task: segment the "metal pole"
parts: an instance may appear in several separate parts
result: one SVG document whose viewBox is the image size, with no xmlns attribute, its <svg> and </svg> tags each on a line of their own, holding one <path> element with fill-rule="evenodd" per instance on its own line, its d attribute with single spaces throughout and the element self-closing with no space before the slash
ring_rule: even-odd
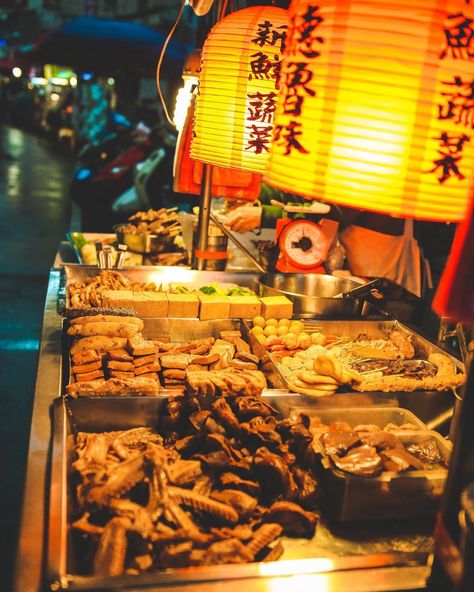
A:
<svg viewBox="0 0 474 592">
<path fill-rule="evenodd" d="M 212 165 L 204 164 L 201 185 L 198 225 L 197 231 L 196 250 L 203 252 L 207 251 L 208 245 L 208 233 L 211 204 L 212 172 L 213 168 Z M 216 0 L 213 7 L 212 16 L 212 25 L 216 24 L 220 18 L 223 5 L 223 0 Z M 194 254 L 192 265 L 192 269 L 204 270 L 206 265 L 206 259 L 199 257 Z"/>
<path fill-rule="evenodd" d="M 210 216 L 211 202 L 212 176 L 213 166 L 207 164 L 203 166 L 203 173 L 201 185 L 201 190 L 198 222 L 196 246 L 196 249 L 202 252 L 207 251 L 208 243 L 208 232 Z M 192 269 L 204 270 L 206 265 L 206 259 L 197 256 L 194 254 Z"/>
</svg>

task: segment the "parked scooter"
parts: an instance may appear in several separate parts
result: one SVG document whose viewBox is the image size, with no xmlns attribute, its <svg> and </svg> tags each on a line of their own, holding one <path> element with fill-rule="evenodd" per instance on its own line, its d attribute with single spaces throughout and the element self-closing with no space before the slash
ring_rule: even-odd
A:
<svg viewBox="0 0 474 592">
<path fill-rule="evenodd" d="M 71 191 L 73 199 L 81 206 L 82 216 L 82 229 L 86 231 L 103 232 L 110 232 L 112 226 L 123 220 L 123 216 L 113 216 L 112 204 L 117 197 L 132 186 L 134 181 L 133 172 L 136 164 L 143 161 L 153 150 L 156 146 L 156 140 L 152 130 L 140 124 L 129 137 L 128 142 L 117 155 L 114 144 L 104 156 L 96 152 L 100 159 L 95 170 L 91 167 L 80 167 L 75 174 Z M 109 157 L 111 153 L 115 153 L 113 157 Z"/>
<path fill-rule="evenodd" d="M 147 159 L 135 166 L 134 175 L 134 185 L 117 198 L 112 206 L 113 212 L 118 215 L 129 215 L 141 210 L 150 208 L 157 209 L 164 207 L 168 208 L 177 206 L 181 211 L 190 211 L 195 201 L 194 197 L 186 194 L 178 194 L 173 191 L 173 163 L 176 139 L 174 135 L 162 129 L 159 134 L 161 141 L 160 146 L 149 155 Z"/>
</svg>

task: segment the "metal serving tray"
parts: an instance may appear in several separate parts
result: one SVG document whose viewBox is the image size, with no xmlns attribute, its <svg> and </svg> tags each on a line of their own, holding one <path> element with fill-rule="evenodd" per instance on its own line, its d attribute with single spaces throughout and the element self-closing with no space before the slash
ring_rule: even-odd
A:
<svg viewBox="0 0 474 592">
<path fill-rule="evenodd" d="M 408 471 L 401 473 L 386 470 L 376 477 L 362 477 L 348 474 L 336 467 L 325 452 L 321 443 L 316 443 L 315 447 L 319 461 L 315 471 L 320 480 L 322 504 L 332 519 L 342 522 L 355 522 L 397 520 L 403 520 L 434 516 L 438 508 L 440 499 L 447 477 L 447 469 L 443 468 Z M 444 460 L 448 462 L 452 446 L 436 432 L 424 430 L 414 432 L 393 432 L 403 444 L 419 443 L 429 439 L 434 440 Z M 344 422 L 344 415 L 340 418 Z"/>
<path fill-rule="evenodd" d="M 226 330 L 240 330 L 245 336 L 241 321 L 229 319 L 222 319 L 203 321 L 196 319 L 160 318 L 144 318 L 144 328 L 142 332 L 145 339 L 155 340 L 166 339 L 173 342 L 184 342 L 211 337 L 218 338 L 221 331 Z M 69 352 L 71 343 L 66 330 L 66 321 L 63 320 L 63 360 L 62 385 L 61 392 L 65 394 L 65 387 L 69 384 L 71 373 L 71 366 Z"/>
<path fill-rule="evenodd" d="M 124 267 L 118 271 L 133 282 L 146 283 L 153 282 L 158 286 L 166 286 L 171 282 L 205 284 L 216 282 L 223 283 L 234 283 L 256 291 L 256 273 L 239 273 L 191 270 L 183 267 L 161 266 L 137 266 L 135 267 Z M 58 310 L 62 315 L 69 306 L 67 295 L 67 285 L 73 281 L 82 281 L 100 274 L 98 267 L 73 264 L 69 264 L 62 267 L 61 284 L 58 296 Z"/>
<path fill-rule="evenodd" d="M 433 429 L 437 428 L 438 417 L 449 418 L 452 413 L 454 401 L 454 396 L 452 390 L 440 391 L 390 392 L 338 393 L 324 397 L 326 406 L 351 407 L 357 405 L 379 404 L 384 401 L 389 404 L 406 408 L 412 411 L 425 422 Z M 395 320 L 379 320 L 367 319 L 345 320 L 318 320 L 304 320 L 305 326 L 310 329 L 317 327 L 324 333 L 354 338 L 361 334 L 367 335 L 369 339 L 387 338 L 389 331 L 395 328 L 411 337 L 415 348 L 415 357 L 425 359 L 432 353 L 442 353 L 448 357 L 460 371 L 466 372 L 462 362 L 421 335 L 403 324 Z M 242 330 L 245 335 L 245 339 L 250 341 L 252 350 L 261 359 L 261 367 L 267 378 L 268 384 L 276 388 L 290 390 L 286 379 L 272 360 L 269 354 L 250 332 L 250 325 L 244 320 Z"/>
<path fill-rule="evenodd" d="M 75 430 L 96 432 L 144 426 L 156 427 L 166 397 L 115 399 L 114 398 L 65 400 L 59 398 L 53 403 L 54 431 L 52 450 L 49 525 L 46 579 L 50 590 L 82 590 L 139 589 L 150 586 L 163 588 L 169 585 L 176 587 L 200 583 L 206 586 L 218 581 L 252 578 L 263 582 L 267 577 L 335 572 L 343 574 L 348 570 L 362 571 L 371 569 L 426 566 L 428 556 L 432 549 L 432 522 L 412 521 L 408 524 L 359 525 L 339 527 L 328 523 L 323 517 L 312 540 L 283 538 L 285 553 L 279 562 L 173 569 L 141 574 L 136 576 L 98 577 L 78 573 L 76 553 L 68 524 L 75 509 L 70 487 L 71 454 Z M 275 392 L 262 394 L 265 400 L 277 407 L 284 416 L 301 404 L 301 396 Z M 317 400 L 307 403 L 317 409 Z"/>
</svg>

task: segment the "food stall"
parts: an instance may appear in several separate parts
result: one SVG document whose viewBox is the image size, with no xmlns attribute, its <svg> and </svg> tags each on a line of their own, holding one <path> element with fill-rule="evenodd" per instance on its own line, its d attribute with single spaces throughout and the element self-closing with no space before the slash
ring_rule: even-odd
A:
<svg viewBox="0 0 474 592">
<path fill-rule="evenodd" d="M 313 274 L 315 263 L 287 274 L 205 270 L 202 262 L 214 258 L 202 225 L 208 222 L 213 170 L 205 168 L 196 250 L 199 270 L 184 266 L 111 266 L 112 257 L 123 263 L 122 251 L 97 250 L 98 267 L 64 262 L 50 270 L 35 394 L 16 578 L 16 590 L 162 590 L 174 588 L 194 590 L 284 590 L 291 586 L 338 591 L 426 590 L 434 550 L 433 527 L 447 480 L 452 447 L 447 426 L 467 378 L 466 366 L 456 355 L 433 343 L 389 309 L 383 292 L 343 297 L 353 287 L 336 278 Z M 418 203 L 390 202 L 398 216 L 416 216 L 428 205 L 433 216 L 447 216 L 433 200 L 440 180 L 428 181 L 428 203 L 420 188 Z M 290 10 L 294 37 L 305 23 L 318 25 L 334 16 L 330 11 L 316 18 L 312 3 L 294 1 Z M 300 162 L 294 171 L 302 185 L 318 183 Z M 456 218 L 468 205 L 454 192 L 451 214 Z M 313 35 L 302 56 L 316 60 L 315 44 L 324 43 Z M 275 154 L 272 174 L 278 186 L 286 186 L 278 168 L 281 155 Z M 175 217 L 166 212 L 167 239 L 174 239 Z M 205 167 L 230 165 L 216 161 L 200 146 Z M 279 46 L 282 24 L 273 36 L 253 38 Z M 297 157 L 310 154 L 298 141 Z M 406 181 L 411 188 L 415 173 L 411 169 Z M 233 150 L 232 158 L 243 158 L 244 151 Z M 304 237 L 288 238 L 291 248 Z M 340 195 L 331 181 L 328 190 Z M 305 186 L 300 193 L 317 193 Z"/>
</svg>

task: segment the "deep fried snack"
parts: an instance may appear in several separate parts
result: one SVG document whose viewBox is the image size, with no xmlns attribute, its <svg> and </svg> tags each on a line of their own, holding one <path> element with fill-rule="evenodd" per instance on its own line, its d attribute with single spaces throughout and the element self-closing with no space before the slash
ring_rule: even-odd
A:
<svg viewBox="0 0 474 592">
<path fill-rule="evenodd" d="M 113 378 L 106 380 L 93 380 L 89 382 L 80 383 L 78 382 L 71 384 L 66 387 L 67 394 L 75 398 L 85 396 L 101 396 L 116 395 L 127 396 L 131 394 L 137 395 L 156 396 L 159 394 L 159 385 L 158 381 L 142 377 L 135 377 L 125 379 Z"/>
</svg>

